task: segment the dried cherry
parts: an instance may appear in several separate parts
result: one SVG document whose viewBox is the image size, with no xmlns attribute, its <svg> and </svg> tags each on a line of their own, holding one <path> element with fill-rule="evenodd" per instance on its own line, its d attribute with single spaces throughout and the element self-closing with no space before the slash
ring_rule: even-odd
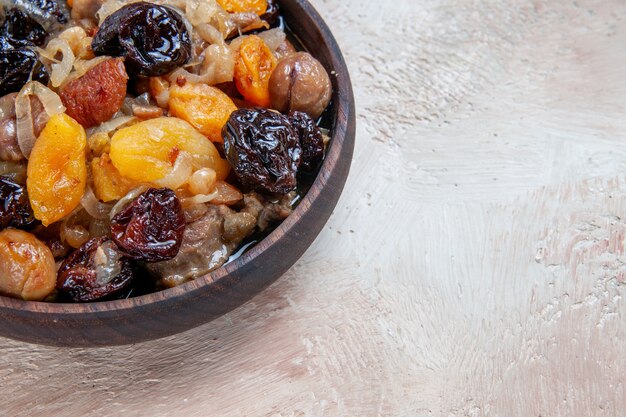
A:
<svg viewBox="0 0 626 417">
<path fill-rule="evenodd" d="M 292 125 L 297 132 L 302 149 L 302 154 L 300 166 L 300 170 L 306 172 L 312 172 L 318 167 L 322 160 L 324 155 L 324 143 L 322 133 L 311 117 L 306 113 L 298 111 L 294 111 L 289 114 L 289 119 Z"/>
<path fill-rule="evenodd" d="M 134 273 L 129 259 L 123 256 L 113 241 L 106 236 L 92 239 L 68 256 L 62 264 L 58 271 L 56 289 L 63 295 L 77 302 L 85 302 L 101 299 L 122 291 L 130 285 L 134 278 Z"/>
<path fill-rule="evenodd" d="M 296 188 L 296 176 L 301 157 L 302 150 L 297 133 L 286 116 L 263 108 L 254 108 L 250 109 L 240 109 L 232 113 L 222 132 L 226 157 L 236 175 L 243 184 L 257 190 L 262 190 L 274 193 L 286 194 Z"/>
<path fill-rule="evenodd" d="M 97 55 L 124 56 L 128 72 L 135 75 L 154 76 L 165 74 L 186 63 L 191 55 L 191 44 L 189 32 L 178 12 L 168 7 L 144 2 L 140 2 L 126 5 L 106 18 L 96 34 L 92 42 L 93 52 Z"/>
<path fill-rule="evenodd" d="M 167 188 L 156 189 L 152 188 L 137 197 L 113 217 L 111 224 L 113 239 L 126 255 L 133 259 L 151 262 L 167 260 L 171 259 L 177 255 L 181 245 L 183 233 L 185 229 L 185 220 L 183 210 L 179 200 L 174 192 Z"/>
<path fill-rule="evenodd" d="M 35 219 L 29 201 L 26 188 L 6 177 L 0 176 L 0 230 L 8 227 L 21 228 L 26 228 L 35 224 Z"/>
</svg>

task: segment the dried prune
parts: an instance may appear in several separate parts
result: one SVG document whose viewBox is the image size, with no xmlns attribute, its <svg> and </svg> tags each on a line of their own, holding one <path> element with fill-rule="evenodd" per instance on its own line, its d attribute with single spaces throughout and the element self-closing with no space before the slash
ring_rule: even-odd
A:
<svg viewBox="0 0 626 417">
<path fill-rule="evenodd" d="M 43 27 L 33 19 L 17 8 L 13 8 L 6 12 L 5 19 L 2 29 L 5 34 L 11 38 L 18 40 L 22 40 L 27 41 L 37 46 L 43 45 L 47 37 L 47 33 Z"/>
<path fill-rule="evenodd" d="M 58 270 L 56 287 L 60 294 L 74 301 L 79 302 L 93 301 L 110 296 L 123 290 L 129 286 L 133 280 L 134 275 L 130 260 L 123 255 L 113 241 L 107 237 L 98 237 L 90 240 L 66 258 Z"/>
<path fill-rule="evenodd" d="M 35 221 L 34 215 L 29 202 L 26 187 L 16 183 L 7 177 L 0 176 L 0 230 L 8 227 L 21 228 L 26 228 L 32 225 Z"/>
<path fill-rule="evenodd" d="M 306 172 L 312 172 L 318 167 L 323 158 L 325 148 L 322 133 L 311 117 L 306 113 L 298 111 L 293 111 L 288 116 L 290 121 L 295 130 L 297 131 L 302 149 L 302 155 L 299 170 Z"/>
<path fill-rule="evenodd" d="M 126 94 L 126 86 L 128 78 L 121 58 L 106 59 L 91 69 L 81 77 L 70 82 L 61 89 L 60 98 L 67 109 L 67 113 L 86 128 L 94 126 L 110 119 L 123 105 Z"/>
<path fill-rule="evenodd" d="M 263 190 L 268 192 L 285 194 L 296 188 L 296 175 L 300 162 L 302 150 L 297 133 L 286 116 L 263 108 L 240 109 L 232 113 L 223 130 L 224 146 L 227 159 L 240 181 L 245 185 L 257 190 Z"/>
<path fill-rule="evenodd" d="M 43 84 L 47 84 L 48 78 L 47 72 L 38 59 L 37 55 L 32 49 L 4 49 L 0 51 L 0 96 L 13 92 L 19 91 L 30 79 L 41 82 Z"/>
<path fill-rule="evenodd" d="M 6 0 L 2 2 L 12 8 L 17 8 L 27 16 L 39 24 L 46 30 L 57 30 L 69 22 L 69 9 L 66 1 L 52 0 Z"/>
<path fill-rule="evenodd" d="M 186 63 L 191 55 L 191 47 L 190 34 L 181 17 L 175 10 L 164 6 L 143 2 L 126 5 L 106 18 L 92 41 L 93 52 L 97 55 L 124 56 L 127 70 L 134 75 L 154 76 L 164 74 Z"/>
<path fill-rule="evenodd" d="M 278 21 L 279 17 L 279 6 L 276 0 L 267 0 L 267 7 L 265 11 L 261 16 L 261 19 L 265 21 L 272 26 L 276 25 Z"/>
<path fill-rule="evenodd" d="M 176 256 L 180 248 L 185 227 L 185 219 L 181 204 L 173 190 L 165 188 L 157 189 L 152 188 L 146 191 L 124 207 L 121 211 L 114 216 L 111 222 L 111 229 L 114 240 L 126 255 L 134 259 L 149 262 L 161 261 L 171 259 Z"/>
</svg>

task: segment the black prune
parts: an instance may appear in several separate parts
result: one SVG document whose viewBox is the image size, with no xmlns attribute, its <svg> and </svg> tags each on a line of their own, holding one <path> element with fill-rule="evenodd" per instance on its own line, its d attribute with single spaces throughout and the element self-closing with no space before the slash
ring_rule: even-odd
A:
<svg viewBox="0 0 626 417">
<path fill-rule="evenodd" d="M 29 42 L 36 46 L 40 46 L 44 44 L 47 37 L 47 33 L 41 25 L 17 8 L 13 8 L 6 12 L 5 20 L 3 25 L 2 30 L 7 36 L 15 40 L 21 40 Z"/>
<path fill-rule="evenodd" d="M 27 228 L 35 223 L 35 219 L 31 208 L 27 192 L 25 187 L 6 177 L 0 176 L 0 230 L 8 227 L 21 228 Z"/>
<path fill-rule="evenodd" d="M 267 8 L 264 14 L 259 17 L 266 22 L 271 26 L 275 26 L 278 21 L 279 17 L 279 12 L 280 12 L 278 4 L 276 0 L 267 0 Z"/>
<path fill-rule="evenodd" d="M 57 30 L 61 28 L 69 22 L 70 13 L 66 1 L 62 0 L 5 0 L 9 7 L 18 9 L 30 18 L 35 21 L 46 30 Z"/>
<path fill-rule="evenodd" d="M 154 262 L 172 259 L 177 255 L 180 248 L 185 227 L 185 219 L 181 204 L 173 190 L 166 188 L 156 189 L 152 188 L 143 193 L 127 205 L 118 213 L 114 216 L 111 222 L 111 231 L 114 240 L 126 255 L 133 259 L 149 262 Z"/>
<path fill-rule="evenodd" d="M 226 157 L 236 175 L 243 184 L 257 190 L 261 190 L 275 193 L 286 194 L 296 188 L 296 176 L 301 157 L 302 150 L 297 133 L 286 116 L 263 108 L 254 108 L 250 109 L 240 109 L 232 113 L 222 132 Z"/>
<path fill-rule="evenodd" d="M 49 79 L 48 74 L 45 68 L 38 59 L 36 52 L 30 49 L 10 49 L 0 51 L 0 96 L 13 92 L 17 92 L 31 79 L 40 82 L 45 85 Z"/>
<path fill-rule="evenodd" d="M 298 133 L 298 135 L 302 149 L 302 156 L 299 170 L 306 172 L 313 172 L 319 165 L 323 159 L 325 147 L 322 134 L 319 128 L 308 114 L 298 111 L 294 111 L 289 114 L 289 120 Z"/>
<path fill-rule="evenodd" d="M 106 236 L 92 239 L 68 256 L 64 261 L 58 271 L 56 287 L 60 294 L 77 302 L 84 302 L 97 300 L 110 296 L 123 290 L 129 286 L 134 278 L 134 273 L 129 259 L 123 256 L 113 241 Z"/>
<path fill-rule="evenodd" d="M 190 35 L 179 13 L 172 9 L 164 6 L 143 2 L 137 2 L 123 7 L 106 18 L 92 41 L 92 49 L 96 55 L 124 56 L 128 72 L 135 75 L 154 76 L 165 74 L 186 63 L 191 56 L 191 46 Z"/>
</svg>

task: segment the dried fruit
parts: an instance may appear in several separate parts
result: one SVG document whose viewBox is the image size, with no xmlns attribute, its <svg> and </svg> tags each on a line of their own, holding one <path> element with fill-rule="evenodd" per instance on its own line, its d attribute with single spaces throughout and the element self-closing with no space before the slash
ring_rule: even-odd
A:
<svg viewBox="0 0 626 417">
<path fill-rule="evenodd" d="M 25 228 L 31 226 L 35 221 L 30 205 L 26 188 L 6 177 L 0 176 L 0 230 L 8 227 L 21 228 Z"/>
<path fill-rule="evenodd" d="M 5 49 L 4 45 L 0 51 L 0 96 L 13 92 L 17 92 L 30 80 L 39 81 L 43 84 L 47 83 L 49 77 L 45 69 L 39 60 L 37 54 L 29 48 L 17 49 Z M 5 44 L 1 40 L 0 44 Z"/>
<path fill-rule="evenodd" d="M 267 7 L 265 12 L 261 15 L 261 19 L 265 21 L 272 26 L 276 25 L 279 19 L 280 9 L 277 0 L 267 0 Z"/>
<path fill-rule="evenodd" d="M 245 38 L 240 45 L 236 62 L 234 76 L 236 85 L 238 90 L 248 102 L 258 106 L 270 107 L 269 79 L 277 63 L 276 59 L 261 37 L 252 35 Z"/>
<path fill-rule="evenodd" d="M 322 64 L 308 53 L 304 52 L 299 52 L 288 56 L 279 62 L 269 81 L 269 91 L 271 98 L 271 106 L 282 112 L 288 112 L 298 110 L 308 114 L 314 119 L 318 119 L 331 100 L 332 86 L 329 76 Z"/>
<path fill-rule="evenodd" d="M 106 18 L 100 27 L 92 42 L 92 48 L 95 55 L 124 56 L 128 72 L 137 75 L 153 76 L 165 74 L 186 63 L 191 56 L 191 47 L 190 34 L 179 13 L 169 7 L 143 2 L 138 2 L 124 6 Z"/>
<path fill-rule="evenodd" d="M 42 300 L 53 291 L 56 279 L 56 268 L 54 258 L 49 248 L 32 234 L 17 229 L 7 229 L 0 232 L 0 293 L 11 297 L 37 301 Z"/>
<path fill-rule="evenodd" d="M 302 112 L 296 111 L 289 114 L 289 119 L 292 125 L 297 132 L 302 149 L 302 155 L 299 170 L 306 172 L 313 172 L 319 165 L 323 159 L 325 148 L 322 133 L 311 117 Z"/>
<path fill-rule="evenodd" d="M 297 133 L 291 125 L 287 117 L 279 113 L 260 108 L 240 109 L 233 113 L 223 131 L 225 152 L 227 159 L 240 181 L 245 185 L 257 190 L 263 190 L 268 192 L 285 194 L 296 188 L 296 175 L 300 161 L 302 151 Z"/>
<path fill-rule="evenodd" d="M 103 61 L 88 71 L 81 77 L 70 82 L 61 89 L 60 96 L 68 114 L 86 128 L 94 126 L 108 120 L 122 107 L 126 93 L 127 77 L 122 58 L 114 58 Z"/>
<path fill-rule="evenodd" d="M 82 126 L 66 114 L 62 113 L 51 118 L 35 143 L 29 159 L 27 170 L 27 187 L 35 218 L 39 219 L 46 226 L 64 217 L 77 207 L 84 192 L 86 181 L 86 161 L 85 157 L 86 135 Z"/>
<path fill-rule="evenodd" d="M 161 179 L 171 172 L 179 153 L 186 152 L 191 156 L 193 171 L 203 168 L 213 168 L 217 173 L 218 179 L 223 179 L 228 175 L 229 169 L 228 162 L 222 159 L 214 145 L 204 136 L 196 130 L 188 123 L 180 119 L 172 117 L 163 117 L 144 121 L 117 131 L 111 139 L 110 156 L 113 164 L 119 171 L 122 176 L 141 182 L 151 182 Z"/>
<path fill-rule="evenodd" d="M 59 293 L 77 302 L 82 302 L 98 300 L 118 293 L 128 287 L 134 279 L 134 274 L 129 259 L 125 258 L 111 239 L 106 237 L 93 238 L 66 258 L 59 269 L 56 287 Z"/>
<path fill-rule="evenodd" d="M 148 262 L 153 262 L 171 259 L 178 253 L 185 228 L 185 220 L 181 204 L 175 193 L 168 188 L 156 189 L 152 188 L 137 197 L 114 216 L 111 222 L 111 229 L 114 240 L 123 251 L 131 258 Z"/>
<path fill-rule="evenodd" d="M 187 82 L 182 87 L 175 84 L 170 88 L 169 101 L 168 100 L 170 114 L 185 120 L 214 142 L 222 142 L 221 134 L 221 130 L 227 121 L 231 113 L 237 109 L 234 103 L 227 95 L 217 88 L 204 84 L 195 84 Z"/>
<path fill-rule="evenodd" d="M 40 46 L 44 44 L 48 34 L 45 30 L 39 23 L 17 8 L 13 8 L 6 11 L 5 20 L 1 31 L 8 36 L 14 39 L 24 40 L 29 42 L 36 46 Z"/>
<path fill-rule="evenodd" d="M 255 13 L 260 16 L 264 14 L 268 7 L 268 0 L 217 0 L 218 4 L 227 11 L 231 13 L 243 13 L 250 12 Z"/>
<path fill-rule="evenodd" d="M 129 191 L 138 186 L 137 182 L 122 176 L 112 163 L 109 155 L 105 153 L 101 157 L 97 157 L 92 160 L 91 164 L 95 195 L 100 201 L 107 202 L 120 199 L 126 195 Z"/>
</svg>

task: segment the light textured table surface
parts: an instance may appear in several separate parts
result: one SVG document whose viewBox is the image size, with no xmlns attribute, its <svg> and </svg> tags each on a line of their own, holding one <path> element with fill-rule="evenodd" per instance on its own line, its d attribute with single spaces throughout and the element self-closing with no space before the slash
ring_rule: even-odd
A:
<svg viewBox="0 0 626 417">
<path fill-rule="evenodd" d="M 4 416 L 450 416 L 563 417 L 568 416 L 626 416 L 626 33 L 626 3 L 622 0 L 397 0 L 391 1 L 313 0 L 339 40 L 351 70 L 358 108 L 357 146 L 349 182 L 332 218 L 311 249 L 281 280 L 244 307 L 212 323 L 172 338 L 134 346 L 99 349 L 56 349 L 0 339 L 0 414 Z"/>
</svg>

